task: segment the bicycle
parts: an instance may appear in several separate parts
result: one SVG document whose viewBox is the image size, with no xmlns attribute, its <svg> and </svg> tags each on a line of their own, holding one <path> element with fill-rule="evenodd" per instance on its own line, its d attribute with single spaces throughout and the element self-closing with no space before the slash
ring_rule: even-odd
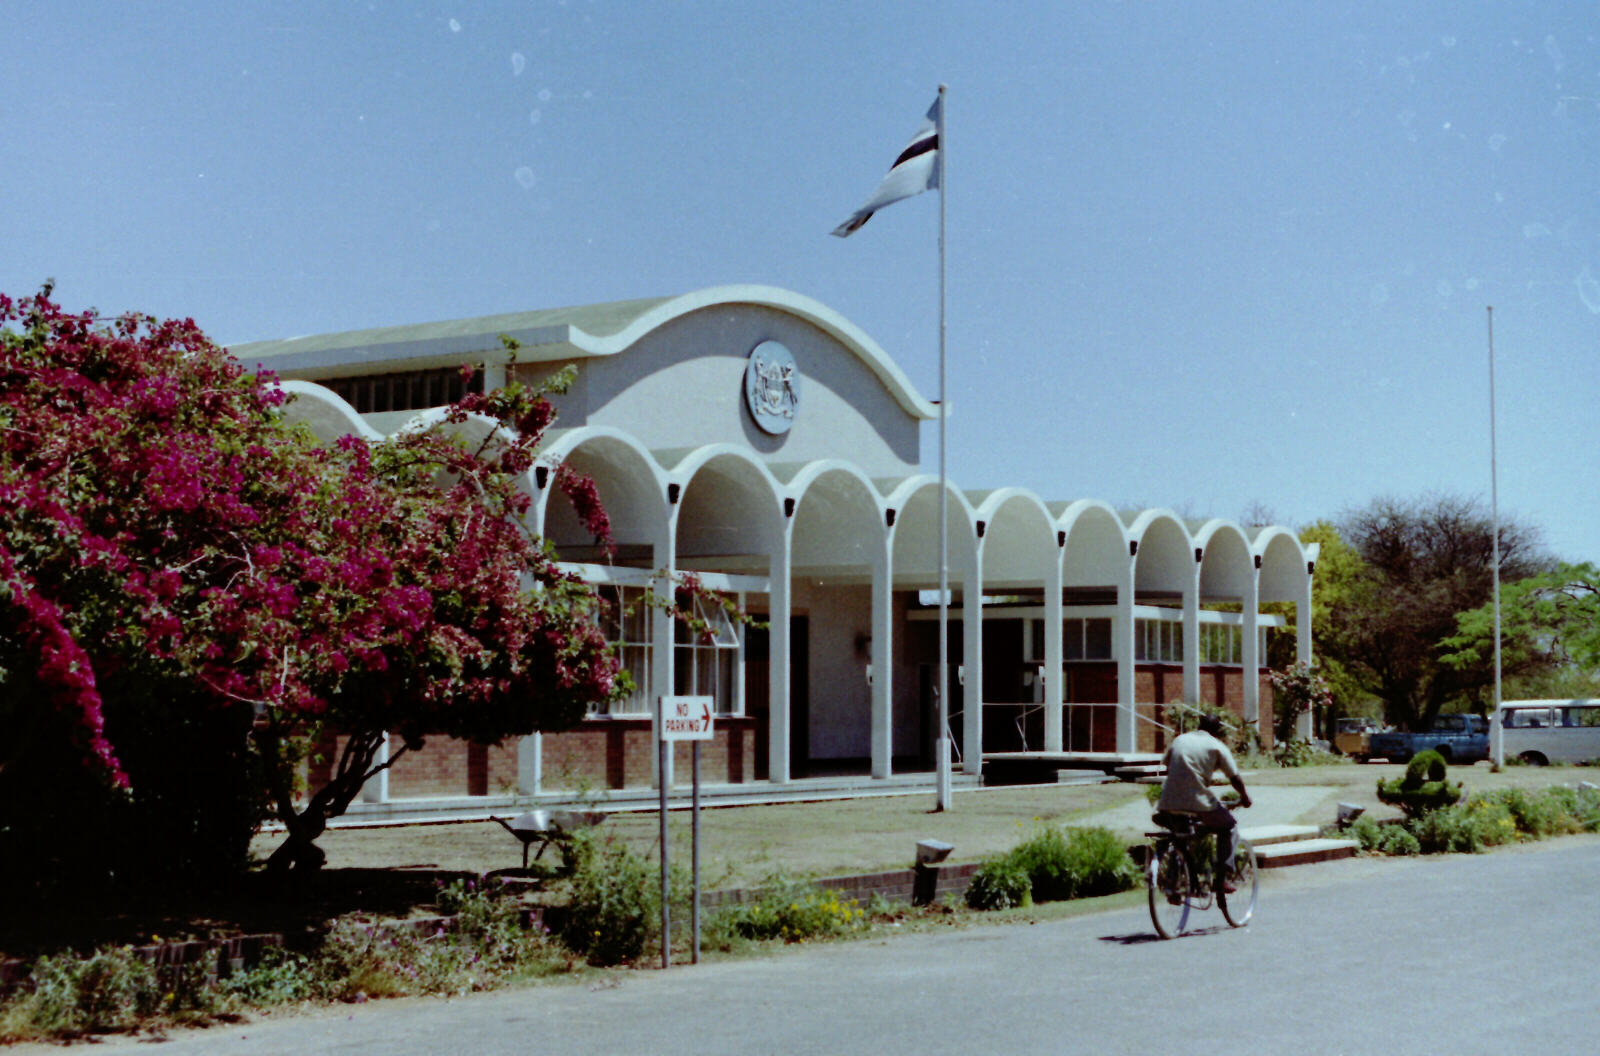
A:
<svg viewBox="0 0 1600 1056">
<path fill-rule="evenodd" d="M 1147 833 L 1152 842 L 1146 850 L 1144 862 L 1151 918 L 1161 939 L 1170 939 L 1182 934 L 1188 926 L 1190 912 L 1210 910 L 1214 898 L 1230 926 L 1243 927 L 1251 921 L 1257 903 L 1259 880 L 1257 859 L 1251 842 L 1239 832 L 1229 876 L 1237 889 L 1231 894 L 1213 880 L 1215 855 L 1211 842 L 1216 830 L 1197 829 L 1192 815 L 1157 811 L 1153 819 L 1161 830 Z"/>
</svg>

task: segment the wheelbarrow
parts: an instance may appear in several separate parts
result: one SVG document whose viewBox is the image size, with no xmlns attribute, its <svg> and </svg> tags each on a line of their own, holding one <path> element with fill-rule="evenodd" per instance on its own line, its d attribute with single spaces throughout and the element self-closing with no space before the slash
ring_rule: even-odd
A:
<svg viewBox="0 0 1600 1056">
<path fill-rule="evenodd" d="M 538 860 L 550 844 L 583 829 L 600 824 L 605 818 L 604 813 L 585 811 L 536 809 L 520 815 L 508 821 L 497 816 L 490 816 L 522 843 L 522 868 L 527 869 L 529 862 L 529 848 L 535 844 L 539 845 L 533 859 Z"/>
</svg>

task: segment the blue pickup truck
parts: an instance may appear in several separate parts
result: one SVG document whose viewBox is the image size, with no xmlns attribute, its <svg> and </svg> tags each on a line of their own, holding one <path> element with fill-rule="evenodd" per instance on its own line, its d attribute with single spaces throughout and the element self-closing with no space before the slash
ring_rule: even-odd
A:
<svg viewBox="0 0 1600 1056">
<path fill-rule="evenodd" d="M 1430 749 L 1437 751 L 1449 763 L 1469 764 L 1489 758 L 1489 721 L 1478 715 L 1454 714 L 1437 716 L 1431 730 L 1416 732 L 1390 730 L 1370 733 L 1365 752 L 1367 758 L 1384 758 L 1392 762 L 1406 762 L 1419 752 Z"/>
</svg>

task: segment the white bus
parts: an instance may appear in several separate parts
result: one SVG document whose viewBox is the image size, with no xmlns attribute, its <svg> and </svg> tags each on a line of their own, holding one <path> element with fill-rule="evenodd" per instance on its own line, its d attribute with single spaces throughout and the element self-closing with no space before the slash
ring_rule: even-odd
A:
<svg viewBox="0 0 1600 1056">
<path fill-rule="evenodd" d="M 1504 759 L 1516 758 L 1533 765 L 1545 765 L 1551 763 L 1581 763 L 1600 759 L 1600 699 L 1503 700 L 1495 725 L 1500 732 Z"/>
</svg>

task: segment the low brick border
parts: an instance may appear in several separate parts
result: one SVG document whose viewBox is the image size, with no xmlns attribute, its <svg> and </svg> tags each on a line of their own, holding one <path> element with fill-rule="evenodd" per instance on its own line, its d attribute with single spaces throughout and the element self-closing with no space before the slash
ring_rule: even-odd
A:
<svg viewBox="0 0 1600 1056">
<path fill-rule="evenodd" d="M 876 896 L 895 903 L 920 904 L 949 900 L 963 895 L 981 862 L 934 864 L 899 870 L 822 878 L 809 883 L 844 900 L 867 904 Z M 283 933 L 260 933 L 213 939 L 141 945 L 133 947 L 134 954 L 160 968 L 184 966 L 202 961 L 211 950 L 218 950 L 218 973 L 225 975 L 257 965 L 267 948 L 286 945 Z M 455 917 L 437 915 L 400 920 L 372 921 L 373 931 L 406 932 L 422 935 L 452 930 Z M 763 890 L 760 886 L 702 893 L 701 905 L 707 909 L 759 900 Z M 29 958 L 0 959 L 0 994 L 8 993 L 27 978 L 34 962 Z M 521 925 L 530 930 L 547 927 L 546 906 L 532 906 L 522 910 Z"/>
</svg>

